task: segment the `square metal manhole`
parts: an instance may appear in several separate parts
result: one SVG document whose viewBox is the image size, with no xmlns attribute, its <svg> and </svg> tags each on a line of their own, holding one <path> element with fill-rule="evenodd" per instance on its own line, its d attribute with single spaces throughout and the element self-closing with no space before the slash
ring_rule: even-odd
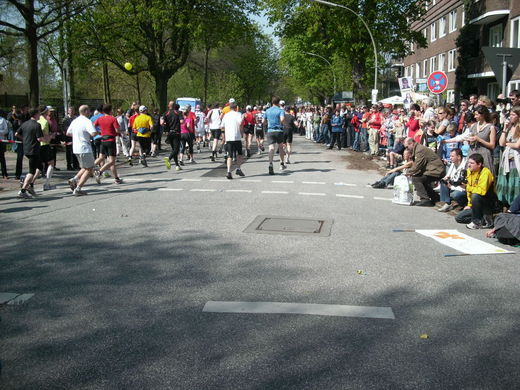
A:
<svg viewBox="0 0 520 390">
<path fill-rule="evenodd" d="M 316 219 L 310 218 L 288 217 L 262 215 L 255 218 L 255 220 L 243 231 L 249 233 L 271 234 L 294 235 L 330 236 L 331 227 L 333 223 L 333 219 Z"/>
</svg>

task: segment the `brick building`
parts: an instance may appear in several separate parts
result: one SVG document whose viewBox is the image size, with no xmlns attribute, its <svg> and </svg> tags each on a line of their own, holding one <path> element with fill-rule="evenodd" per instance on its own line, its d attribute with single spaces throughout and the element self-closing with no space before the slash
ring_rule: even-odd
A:
<svg viewBox="0 0 520 390">
<path fill-rule="evenodd" d="M 447 102 L 454 102 L 456 96 L 466 96 L 471 93 L 484 94 L 494 99 L 501 91 L 496 79 L 481 50 L 481 46 L 520 48 L 520 0 L 474 0 L 470 1 L 452 0 L 431 0 L 426 15 L 419 21 L 412 23 L 412 29 L 422 32 L 428 43 L 428 47 L 420 48 L 415 45 L 411 45 L 413 53 L 404 59 L 404 75 L 412 77 L 416 83 L 416 89 L 420 91 L 426 88 L 424 81 L 432 71 L 441 70 L 447 74 L 449 80 L 446 96 Z M 508 86 L 508 91 L 520 88 L 520 66 Z"/>
</svg>

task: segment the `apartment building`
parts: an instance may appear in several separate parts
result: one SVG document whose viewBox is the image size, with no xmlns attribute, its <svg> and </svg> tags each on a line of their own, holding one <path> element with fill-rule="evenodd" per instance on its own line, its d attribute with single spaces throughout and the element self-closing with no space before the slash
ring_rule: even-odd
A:
<svg viewBox="0 0 520 390">
<path fill-rule="evenodd" d="M 414 78 L 417 91 L 426 90 L 425 80 L 431 72 L 438 70 L 444 71 L 448 75 L 447 102 L 454 102 L 456 93 L 465 97 L 470 93 L 485 94 L 493 98 L 501 91 L 494 74 L 481 51 L 481 46 L 520 48 L 520 0 L 474 0 L 470 2 L 458 0 L 432 0 L 423 19 L 412 24 L 412 29 L 422 32 L 428 43 L 428 47 L 420 48 L 411 44 L 412 54 L 404 58 L 404 75 Z M 508 91 L 520 88 L 520 70 L 518 68 L 508 86 Z M 463 38 L 465 47 L 462 51 L 456 46 L 459 37 Z"/>
</svg>

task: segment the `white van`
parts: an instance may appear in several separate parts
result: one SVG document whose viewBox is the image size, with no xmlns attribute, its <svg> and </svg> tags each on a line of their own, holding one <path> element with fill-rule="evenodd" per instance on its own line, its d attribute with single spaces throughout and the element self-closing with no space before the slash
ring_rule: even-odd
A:
<svg viewBox="0 0 520 390">
<path fill-rule="evenodd" d="M 181 97 L 176 99 L 176 103 L 179 104 L 181 111 L 183 110 L 185 106 L 190 105 L 191 107 L 191 112 L 195 111 L 196 104 L 197 105 L 201 105 L 202 108 L 201 99 L 197 98 L 187 97 Z"/>
</svg>

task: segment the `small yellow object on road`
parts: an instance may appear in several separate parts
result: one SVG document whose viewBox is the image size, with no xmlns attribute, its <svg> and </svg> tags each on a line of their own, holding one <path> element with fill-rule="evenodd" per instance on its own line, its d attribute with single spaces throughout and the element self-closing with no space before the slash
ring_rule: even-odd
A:
<svg viewBox="0 0 520 390">
<path fill-rule="evenodd" d="M 420 335 L 420 339 L 428 339 L 429 337 L 429 335 L 425 333 L 424 333 Z"/>
</svg>

